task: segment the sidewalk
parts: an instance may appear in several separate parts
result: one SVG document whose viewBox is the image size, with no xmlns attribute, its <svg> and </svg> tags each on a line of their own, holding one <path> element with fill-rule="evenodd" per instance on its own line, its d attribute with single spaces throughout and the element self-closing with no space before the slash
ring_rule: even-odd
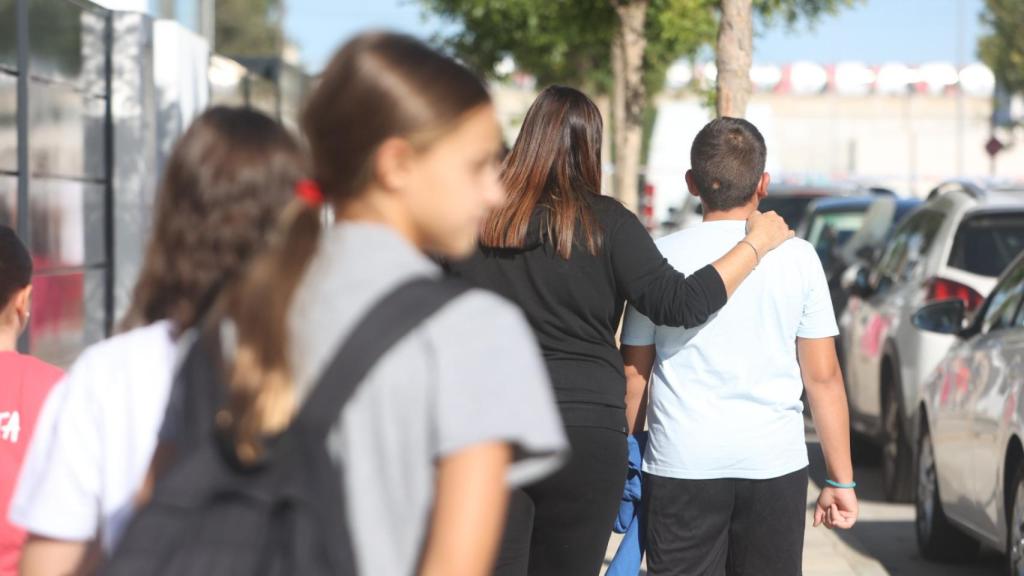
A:
<svg viewBox="0 0 1024 576">
<path fill-rule="evenodd" d="M 885 576 L 889 574 L 878 561 L 857 551 L 856 546 L 847 542 L 855 542 L 853 535 L 848 532 L 841 539 L 838 534 L 823 527 L 813 528 L 813 509 L 819 490 L 813 482 L 809 485 L 808 496 L 808 512 L 804 548 L 804 576 Z M 607 552 L 605 566 L 607 566 L 619 544 L 620 535 L 613 535 Z M 642 575 L 647 573 L 642 569 Z"/>
<path fill-rule="evenodd" d="M 811 481 L 808 492 L 808 511 L 805 535 L 803 568 L 805 576 L 887 576 L 889 572 L 878 561 L 859 552 L 857 548 L 863 549 L 863 546 L 857 546 L 855 537 L 849 532 L 844 532 L 842 538 L 835 532 L 822 527 L 812 528 L 814 507 L 820 488 Z"/>
</svg>

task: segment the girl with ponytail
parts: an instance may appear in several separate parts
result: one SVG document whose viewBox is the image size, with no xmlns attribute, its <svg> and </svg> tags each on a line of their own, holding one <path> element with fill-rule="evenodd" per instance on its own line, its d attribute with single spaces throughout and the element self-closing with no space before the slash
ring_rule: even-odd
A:
<svg viewBox="0 0 1024 576">
<path fill-rule="evenodd" d="M 240 460 L 258 459 L 264 451 L 260 439 L 287 427 L 341 342 L 361 336 L 351 332 L 364 313 L 395 288 L 415 278 L 442 278 L 442 271 L 427 254 L 457 259 L 473 251 L 480 224 L 505 198 L 497 175 L 501 140 L 494 108 L 481 81 L 464 67 L 409 37 L 386 33 L 368 33 L 351 40 L 329 63 L 307 105 L 302 123 L 309 144 L 315 180 L 288 207 L 268 249 L 252 263 L 238 289 L 230 293 L 224 306 L 236 329 L 237 343 L 229 370 L 230 396 L 223 420 L 229 424 Z M 529 326 L 515 306 L 491 293 L 472 289 L 447 304 L 385 354 L 341 411 L 327 444 L 332 456 L 342 462 L 344 493 L 358 573 L 389 575 L 427 574 L 478 575 L 489 574 L 503 525 L 508 487 L 539 478 L 558 466 L 566 444 L 540 353 Z M 320 230 L 320 199 L 334 211 L 336 224 Z"/>
<path fill-rule="evenodd" d="M 220 292 L 237 284 L 241 270 L 261 246 L 303 176 L 306 162 L 297 143 L 280 124 L 252 110 L 216 107 L 201 114 L 179 140 L 168 161 L 156 201 L 151 234 L 142 268 L 120 334 L 86 349 L 46 400 L 10 509 L 10 518 L 30 532 L 22 558 L 21 573 L 30 576 L 89 573 L 101 552 L 111 552 L 133 512 L 134 502 L 152 460 L 171 389 L 179 340 L 200 321 Z"/>
</svg>

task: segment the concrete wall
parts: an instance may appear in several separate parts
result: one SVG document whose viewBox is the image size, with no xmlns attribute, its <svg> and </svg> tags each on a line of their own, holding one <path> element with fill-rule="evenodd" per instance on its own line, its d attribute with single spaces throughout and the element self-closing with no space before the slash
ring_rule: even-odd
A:
<svg viewBox="0 0 1024 576">
<path fill-rule="evenodd" d="M 992 163 L 983 146 L 990 137 L 989 120 L 992 108 L 990 98 L 964 96 L 962 103 L 962 133 L 958 127 L 958 104 L 956 95 L 866 96 L 757 94 L 752 99 L 747 116 L 763 132 L 769 149 L 768 168 L 775 181 L 811 182 L 850 181 L 889 186 L 900 194 L 924 196 L 940 181 L 956 177 L 988 177 Z M 661 100 L 648 160 L 648 179 L 655 184 L 655 217 L 664 219 L 670 206 L 678 206 L 685 194 L 684 172 L 689 168 L 690 143 L 698 131 L 710 118 L 710 113 L 695 96 Z M 1024 180 L 1024 144 L 1000 152 L 995 163 L 995 177 Z"/>
</svg>

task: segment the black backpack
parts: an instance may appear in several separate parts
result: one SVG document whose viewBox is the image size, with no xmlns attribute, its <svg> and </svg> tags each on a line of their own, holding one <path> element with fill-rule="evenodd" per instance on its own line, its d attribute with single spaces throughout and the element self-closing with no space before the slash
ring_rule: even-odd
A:
<svg viewBox="0 0 1024 576">
<path fill-rule="evenodd" d="M 379 302 L 357 325 L 328 366 L 287 430 L 265 442 L 265 456 L 257 465 L 243 465 L 237 460 L 231 441 L 212 423 L 225 395 L 220 358 L 220 339 L 213 330 L 199 337 L 178 373 L 176 385 L 181 387 L 185 419 L 184 442 L 176 442 L 179 458 L 157 483 L 152 500 L 135 515 L 112 556 L 99 572 L 108 576 L 172 575 L 205 576 L 286 576 L 357 575 L 345 512 L 342 475 L 326 450 L 326 434 L 338 419 L 341 409 L 378 359 L 406 334 L 467 288 L 452 280 L 418 279 L 403 285 Z"/>
</svg>

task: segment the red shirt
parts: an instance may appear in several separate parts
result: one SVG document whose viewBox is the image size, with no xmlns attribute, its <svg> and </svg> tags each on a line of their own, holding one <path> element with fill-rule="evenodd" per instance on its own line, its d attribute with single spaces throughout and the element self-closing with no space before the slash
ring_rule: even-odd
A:
<svg viewBox="0 0 1024 576">
<path fill-rule="evenodd" d="M 0 575 L 17 575 L 21 550 L 26 532 L 8 522 L 8 508 L 17 480 L 19 471 L 32 435 L 38 415 L 50 390 L 64 374 L 61 370 L 35 358 L 10 351 L 2 351 L 0 355 L 0 501 L 2 505 L 3 516 L 0 520 Z"/>
</svg>

